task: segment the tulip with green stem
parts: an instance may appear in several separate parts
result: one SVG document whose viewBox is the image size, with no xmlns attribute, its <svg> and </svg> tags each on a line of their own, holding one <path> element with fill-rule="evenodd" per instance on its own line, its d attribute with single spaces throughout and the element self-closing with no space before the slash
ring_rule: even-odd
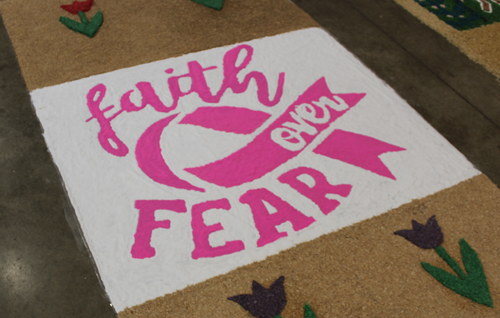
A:
<svg viewBox="0 0 500 318">
<path fill-rule="evenodd" d="M 74 1 L 71 5 L 61 5 L 61 8 L 70 13 L 74 15 L 78 15 L 80 19 L 81 23 L 73 20 L 66 17 L 60 17 L 59 21 L 63 24 L 68 28 L 76 32 L 78 32 L 87 36 L 90 38 L 94 37 L 99 29 L 103 22 L 103 17 L 101 11 L 98 11 L 90 21 L 86 18 L 85 13 L 90 10 L 95 0 L 88 0 L 82 2 L 78 1 Z"/>
<path fill-rule="evenodd" d="M 493 303 L 487 282 L 481 262 L 477 254 L 467 242 L 463 239 L 460 240 L 461 253 L 466 273 L 462 269 L 455 259 L 449 255 L 445 248 L 440 245 L 443 243 L 443 234 L 434 215 L 424 225 L 412 220 L 413 230 L 398 230 L 393 234 L 400 235 L 417 246 L 424 249 L 434 249 L 439 256 L 449 265 L 456 274 L 456 276 L 442 269 L 425 262 L 421 263 L 422 267 L 437 280 L 446 287 L 461 295 L 470 299 L 475 302 L 485 305 L 489 307 L 493 307 Z"/>
</svg>

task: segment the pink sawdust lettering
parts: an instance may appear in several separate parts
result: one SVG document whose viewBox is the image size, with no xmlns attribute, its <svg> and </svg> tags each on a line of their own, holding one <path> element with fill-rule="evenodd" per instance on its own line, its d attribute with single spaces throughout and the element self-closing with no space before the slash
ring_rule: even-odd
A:
<svg viewBox="0 0 500 318">
<path fill-rule="evenodd" d="M 396 179 L 389 169 L 382 161 L 379 157 L 382 153 L 404 151 L 405 149 L 370 137 L 341 130 L 334 130 L 324 141 L 313 150 L 313 152 L 330 158 L 339 160 L 394 180 Z"/>
<path fill-rule="evenodd" d="M 118 156 L 124 156 L 128 154 L 128 148 L 116 135 L 110 124 L 112 119 L 124 112 L 137 112 L 150 105 L 158 112 L 167 113 L 176 109 L 181 98 L 195 92 L 205 103 L 219 103 L 225 92 L 229 89 L 235 94 L 245 93 L 253 79 L 257 87 L 257 98 L 262 105 L 270 107 L 278 104 L 282 97 L 285 78 L 285 73 L 279 73 L 276 91 L 273 98 L 270 98 L 269 85 L 266 77 L 262 72 L 252 71 L 245 75 L 241 83 L 238 78 L 239 73 L 247 67 L 253 58 L 253 49 L 250 45 L 242 44 L 226 52 L 223 58 L 223 82 L 217 94 L 212 93 L 205 76 L 206 71 L 217 69 L 216 65 L 204 68 L 198 61 L 191 61 L 187 63 L 189 73 L 176 76 L 170 76 L 167 80 L 169 91 L 173 101 L 169 107 L 162 102 L 149 82 L 140 82 L 135 85 L 142 97 L 141 106 L 135 105 L 130 98 L 134 90 L 129 90 L 121 96 L 120 103 L 121 109 L 108 119 L 103 114 L 115 106 L 112 106 L 100 111 L 99 106 L 107 88 L 101 83 L 90 90 L 87 97 L 88 106 L 93 116 L 86 121 L 96 118 L 101 127 L 98 138 L 103 148 L 111 154 Z M 188 78 L 192 82 L 188 91 L 181 90 L 180 80 Z M 239 55 L 243 56 L 243 61 L 237 66 Z M 168 74 L 172 74 L 174 70 L 170 68 L 164 71 Z M 241 127 L 242 131 L 247 132 L 250 127 Z M 99 97 L 96 101 L 94 96 L 99 93 Z"/>
<path fill-rule="evenodd" d="M 131 90 L 122 95 L 120 102 L 121 108 L 126 111 L 129 112 L 139 111 L 143 109 L 148 105 L 150 105 L 158 112 L 163 112 L 165 113 L 171 111 L 172 109 L 166 106 L 160 99 L 152 86 L 150 82 L 140 82 L 136 84 L 136 86 L 141 94 L 142 98 L 141 106 L 136 106 L 130 99 L 130 95 L 134 92 Z"/>
<path fill-rule="evenodd" d="M 211 258 L 230 254 L 241 251 L 245 249 L 244 243 L 241 241 L 228 241 L 222 246 L 212 247 L 209 242 L 209 235 L 215 232 L 223 230 L 222 224 L 218 223 L 210 225 L 205 225 L 203 218 L 203 213 L 208 210 L 213 209 L 219 209 L 228 210 L 232 207 L 227 199 L 220 199 L 222 200 L 210 201 L 197 204 L 192 207 L 192 221 L 191 221 L 193 237 L 195 248 L 192 253 L 192 259 L 207 258 Z"/>
<path fill-rule="evenodd" d="M 119 115 L 124 110 L 120 110 L 107 119 L 104 113 L 114 108 L 114 106 L 112 105 L 102 110 L 100 109 L 100 105 L 106 93 L 107 87 L 103 84 L 98 84 L 90 90 L 87 96 L 87 105 L 92 117 L 87 120 L 88 121 L 94 118 L 97 120 L 100 126 L 100 130 L 98 134 L 98 139 L 102 147 L 108 152 L 116 156 L 126 156 L 129 151 L 127 146 L 119 139 L 111 126 L 111 121 Z"/>
<path fill-rule="evenodd" d="M 137 229 L 134 238 L 134 243 L 131 249 L 132 257 L 136 259 L 142 259 L 154 257 L 156 253 L 155 249 L 151 246 L 151 239 L 153 230 L 162 228 L 163 229 L 169 229 L 171 225 L 170 220 L 155 221 L 155 212 L 158 210 L 167 210 L 179 213 L 183 213 L 187 212 L 185 201 L 181 200 L 137 200 L 135 203 L 135 208 L 139 210 L 139 215 Z"/>
<path fill-rule="evenodd" d="M 196 61 L 191 61 L 193 62 L 188 62 L 189 73 L 177 76 L 173 76 L 168 79 L 169 90 L 173 99 L 173 103 L 171 107 L 176 108 L 181 97 L 183 97 L 195 92 L 204 102 L 211 103 L 218 103 L 217 97 L 213 96 L 207 83 L 205 76 L 203 72 L 218 68 L 215 66 L 204 68 Z M 186 92 L 181 91 L 179 80 L 183 78 L 189 78 L 191 81 L 191 88 Z M 171 68 L 165 71 L 168 73 L 173 71 Z"/>
<path fill-rule="evenodd" d="M 137 143 L 135 152 L 138 165 L 141 170 L 150 178 L 154 181 L 175 188 L 205 192 L 205 190 L 194 186 L 176 176 L 166 164 L 161 152 L 160 142 L 163 130 L 176 118 L 178 114 L 163 119 L 153 124 L 142 134 Z"/>
<path fill-rule="evenodd" d="M 299 167 L 283 174 L 277 179 L 281 182 L 287 184 L 300 193 L 314 202 L 319 207 L 323 214 L 327 215 L 337 208 L 341 204 L 338 200 L 326 198 L 326 194 L 336 194 L 346 198 L 352 189 L 351 185 L 344 184 L 338 185 L 333 185 L 329 183 L 324 175 L 319 171 L 311 168 L 303 167 Z M 298 179 L 298 177 L 302 175 L 307 175 L 313 178 L 315 184 L 311 187 Z"/>
<path fill-rule="evenodd" d="M 234 94 L 239 94 L 243 93 L 247 90 L 251 80 L 254 80 L 257 86 L 257 96 L 260 103 L 266 106 L 274 106 L 280 102 L 282 96 L 285 77 L 284 73 L 279 74 L 277 90 L 273 99 L 270 99 L 269 86 L 266 78 L 263 73 L 256 71 L 249 72 L 244 78 L 242 82 L 239 81 L 238 76 L 241 71 L 246 68 L 251 61 L 253 56 L 253 48 L 247 44 L 242 44 L 226 52 L 223 59 L 223 71 L 224 77 L 222 85 L 218 92 L 214 95 L 207 83 L 204 72 L 210 70 L 217 69 L 216 65 L 204 69 L 198 61 L 192 61 L 188 63 L 189 72 L 183 75 L 173 76 L 168 79 L 169 89 L 173 99 L 172 109 L 177 107 L 179 99 L 184 96 L 195 93 L 205 102 L 210 103 L 218 103 L 224 94 L 228 89 L 232 90 Z M 183 78 L 190 78 L 191 82 L 191 87 L 187 92 L 183 92 L 180 87 L 179 80 Z M 241 64 L 237 66 L 237 61 L 240 54 L 245 54 L 244 58 Z M 173 69 L 168 69 L 166 73 L 171 73 Z"/>
<path fill-rule="evenodd" d="M 201 179 L 220 186 L 229 187 L 240 185 L 258 179 L 296 156 L 304 149 L 306 145 L 311 143 L 317 135 L 359 102 L 366 94 L 332 94 L 327 85 L 325 78 L 321 78 L 308 88 L 283 114 L 246 146 L 225 158 L 200 167 L 186 168 L 185 170 Z M 273 131 L 285 127 L 300 117 L 302 121 L 302 125 L 307 126 L 306 133 L 296 132 L 304 142 L 300 149 L 287 149 L 273 140 Z M 321 103 L 323 96 L 336 106 L 326 107 Z M 339 109 L 343 101 L 346 105 Z M 331 101 L 338 100 L 342 102 Z"/>
<path fill-rule="evenodd" d="M 274 106 L 279 103 L 283 93 L 283 89 L 285 78 L 285 74 L 280 72 L 279 76 L 277 90 L 273 99 L 270 101 L 268 83 L 266 77 L 261 72 L 253 71 L 247 74 L 242 82 L 240 83 L 237 76 L 241 70 L 247 67 L 252 59 L 253 53 L 253 49 L 250 45 L 242 44 L 228 51 L 225 55 L 223 61 L 223 65 L 224 79 L 221 88 L 216 96 L 220 99 L 226 90 L 229 88 L 236 94 L 244 93 L 247 90 L 251 80 L 253 79 L 257 86 L 257 93 L 259 102 L 263 105 L 268 106 Z M 236 65 L 239 55 L 243 53 L 246 54 L 243 60 L 239 66 Z"/>
<path fill-rule="evenodd" d="M 293 231 L 300 231 L 315 222 L 315 218 L 306 216 L 294 208 L 289 204 L 271 192 L 263 188 L 248 191 L 240 197 L 239 201 L 250 206 L 253 216 L 255 224 L 260 236 L 257 242 L 257 247 L 262 247 L 288 235 L 286 232 L 279 232 L 275 227 L 288 221 L 292 224 Z M 266 207 L 263 201 L 265 201 L 276 208 L 277 212 L 271 214 Z"/>
</svg>

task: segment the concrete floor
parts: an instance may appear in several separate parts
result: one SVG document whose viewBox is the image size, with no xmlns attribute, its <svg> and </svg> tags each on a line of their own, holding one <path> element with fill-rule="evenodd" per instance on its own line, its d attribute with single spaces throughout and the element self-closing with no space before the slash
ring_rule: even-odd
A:
<svg viewBox="0 0 500 318">
<path fill-rule="evenodd" d="M 42 130 L 31 106 L 29 97 L 11 44 L 2 21 L 0 22 L 0 317 L 116 317 L 100 285 L 91 260 L 84 247 L 84 243 L 74 233 L 78 231 L 56 169 L 42 137 Z M 500 184 L 500 86 L 496 78 L 462 54 L 459 50 L 390 0 L 294 0 L 340 42 L 392 87 L 434 127 L 496 184 Z"/>
</svg>

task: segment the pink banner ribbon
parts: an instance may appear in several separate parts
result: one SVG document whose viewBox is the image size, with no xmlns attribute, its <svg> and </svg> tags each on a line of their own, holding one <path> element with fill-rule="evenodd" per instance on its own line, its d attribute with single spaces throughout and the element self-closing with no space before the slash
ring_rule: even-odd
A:
<svg viewBox="0 0 500 318">
<path fill-rule="evenodd" d="M 200 107 L 194 112 L 185 116 L 178 124 L 187 124 L 194 125 L 214 130 L 239 134 L 249 134 L 253 132 L 263 124 L 270 116 L 268 113 L 250 110 L 245 108 L 239 108 L 227 106 L 220 107 Z"/>
<path fill-rule="evenodd" d="M 391 179 L 396 180 L 396 179 L 387 166 L 383 163 L 379 157 L 382 153 L 404 151 L 405 149 L 370 137 L 341 130 L 335 130 L 319 145 L 312 152 L 353 165 Z"/>
<path fill-rule="evenodd" d="M 252 141 L 248 145 L 225 158 L 200 167 L 188 168 L 184 170 L 203 180 L 224 187 L 231 187 L 250 182 L 263 176 L 289 160 L 295 157 L 325 129 L 334 121 L 343 115 L 363 98 L 365 94 L 332 94 L 327 85 L 325 78 L 321 78 L 311 86 L 276 120 Z M 184 124 L 193 123 L 189 120 L 183 120 Z"/>
<path fill-rule="evenodd" d="M 281 115 L 244 147 L 225 158 L 203 166 L 183 169 L 199 178 L 215 185 L 226 187 L 237 186 L 260 178 L 301 153 L 316 137 L 361 100 L 366 95 L 357 93 L 345 94 L 334 94 L 329 90 L 325 78 L 321 78 L 312 85 Z M 379 157 L 383 153 L 406 150 L 373 138 L 341 130 L 335 130 L 319 145 L 313 151 L 314 153 L 345 162 L 388 178 L 396 179 Z M 263 125 L 270 117 L 269 113 L 229 106 L 201 107 L 186 116 L 178 123 L 198 126 L 219 131 L 240 134 L 250 134 Z M 136 156 L 140 169 L 154 181 L 169 186 L 188 190 L 205 191 L 177 177 L 166 164 L 159 145 L 161 133 L 177 115 L 173 115 L 159 121 L 146 130 L 137 143 Z"/>
</svg>

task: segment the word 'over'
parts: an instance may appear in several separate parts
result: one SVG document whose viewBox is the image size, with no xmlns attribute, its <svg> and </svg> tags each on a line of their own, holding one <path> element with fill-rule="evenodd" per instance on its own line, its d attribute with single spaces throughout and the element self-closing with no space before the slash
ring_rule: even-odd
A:
<svg viewBox="0 0 500 318">
<path fill-rule="evenodd" d="M 301 135 L 301 133 L 305 133 L 311 136 L 318 134 L 318 130 L 313 124 L 324 124 L 329 122 L 331 117 L 330 112 L 327 108 L 327 106 L 333 110 L 340 112 L 350 108 L 340 96 L 333 96 L 334 101 L 323 95 L 318 101 L 313 101 L 310 103 L 305 103 L 295 106 L 295 110 L 289 112 L 289 116 L 292 117 L 294 121 L 289 122 L 289 121 L 283 123 L 281 127 L 275 128 L 271 133 L 271 138 L 274 142 L 291 151 L 300 151 L 308 144 Z M 322 114 L 318 118 L 318 108 L 321 110 Z"/>
</svg>

